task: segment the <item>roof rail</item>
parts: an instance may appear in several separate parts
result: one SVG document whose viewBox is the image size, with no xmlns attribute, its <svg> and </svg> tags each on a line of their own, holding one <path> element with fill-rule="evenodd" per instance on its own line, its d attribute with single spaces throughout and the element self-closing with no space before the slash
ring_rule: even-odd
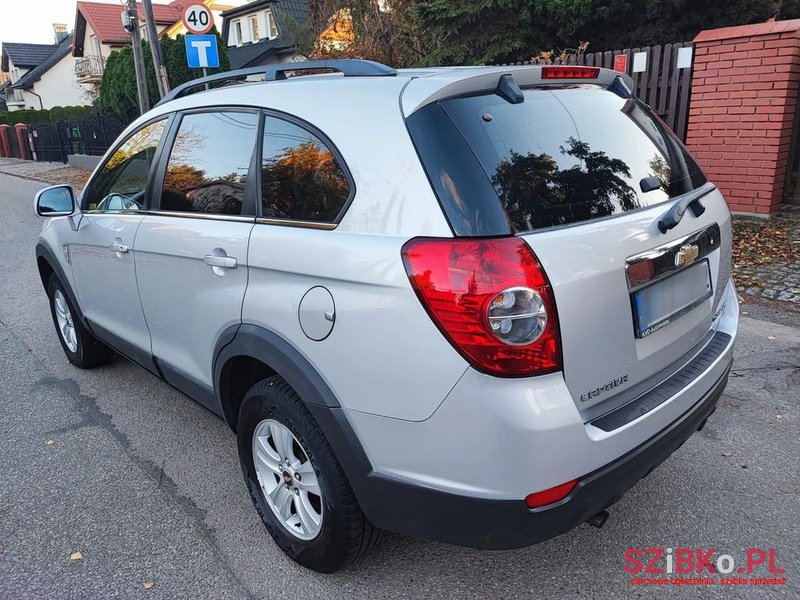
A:
<svg viewBox="0 0 800 600">
<path fill-rule="evenodd" d="M 317 60 L 252 67 L 224 72 L 193 80 L 178 86 L 161 99 L 157 106 L 185 96 L 194 88 L 224 81 L 233 81 L 243 79 L 253 75 L 263 75 L 265 81 L 271 81 L 287 79 L 287 72 L 306 70 L 318 70 L 325 69 L 339 72 L 346 77 L 369 76 L 395 76 L 397 73 L 395 69 L 374 61 L 357 59 L 333 59 L 329 60 Z"/>
</svg>

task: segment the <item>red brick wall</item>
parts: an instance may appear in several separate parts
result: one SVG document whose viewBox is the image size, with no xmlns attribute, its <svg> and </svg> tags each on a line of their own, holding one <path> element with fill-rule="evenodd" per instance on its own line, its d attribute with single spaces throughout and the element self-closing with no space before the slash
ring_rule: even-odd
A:
<svg viewBox="0 0 800 600">
<path fill-rule="evenodd" d="M 800 83 L 800 19 L 787 21 L 725 28 L 701 32 L 695 39 L 695 54 L 687 138 L 687 145 L 709 177 L 723 192 L 732 211 L 765 214 L 773 213 L 782 199 Z"/>
</svg>

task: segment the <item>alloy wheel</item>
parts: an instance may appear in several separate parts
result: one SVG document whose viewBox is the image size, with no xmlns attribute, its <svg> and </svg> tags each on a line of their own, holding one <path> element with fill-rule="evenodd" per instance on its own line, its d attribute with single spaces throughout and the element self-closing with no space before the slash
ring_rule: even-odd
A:
<svg viewBox="0 0 800 600">
<path fill-rule="evenodd" d="M 289 429 L 281 423 L 272 419 L 265 419 L 259 423 L 253 434 L 252 447 L 253 459 L 257 477 L 265 499 L 271 510 L 281 523 L 292 535 L 302 540 L 311 540 L 319 534 L 323 521 L 322 495 L 318 479 L 310 460 L 297 439 Z"/>
</svg>

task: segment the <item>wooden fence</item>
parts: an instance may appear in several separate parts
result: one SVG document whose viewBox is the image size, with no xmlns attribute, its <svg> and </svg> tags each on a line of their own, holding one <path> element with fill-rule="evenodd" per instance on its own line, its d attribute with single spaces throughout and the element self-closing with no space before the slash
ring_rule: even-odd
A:
<svg viewBox="0 0 800 600">
<path fill-rule="evenodd" d="M 686 139 L 687 124 L 690 98 L 691 74 L 693 61 L 693 43 L 688 42 L 629 49 L 590 53 L 579 56 L 571 55 L 566 63 L 606 68 L 622 70 L 623 64 L 626 73 L 633 78 L 636 95 L 653 109 L 673 130 L 682 140 Z M 512 64 L 518 65 L 533 64 L 526 61 Z M 625 55 L 626 59 L 617 59 L 617 55 Z"/>
</svg>

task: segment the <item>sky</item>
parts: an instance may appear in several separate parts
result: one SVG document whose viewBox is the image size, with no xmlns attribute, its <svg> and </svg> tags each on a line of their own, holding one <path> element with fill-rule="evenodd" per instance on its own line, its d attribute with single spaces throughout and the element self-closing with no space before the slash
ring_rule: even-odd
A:
<svg viewBox="0 0 800 600">
<path fill-rule="evenodd" d="M 50 44 L 55 43 L 52 23 L 66 23 L 70 32 L 74 27 L 76 0 L 0 0 L 0 42 L 20 42 Z M 107 3 L 121 5 L 121 0 L 91 0 Z M 153 0 L 154 3 L 168 4 L 169 0 Z"/>
</svg>

